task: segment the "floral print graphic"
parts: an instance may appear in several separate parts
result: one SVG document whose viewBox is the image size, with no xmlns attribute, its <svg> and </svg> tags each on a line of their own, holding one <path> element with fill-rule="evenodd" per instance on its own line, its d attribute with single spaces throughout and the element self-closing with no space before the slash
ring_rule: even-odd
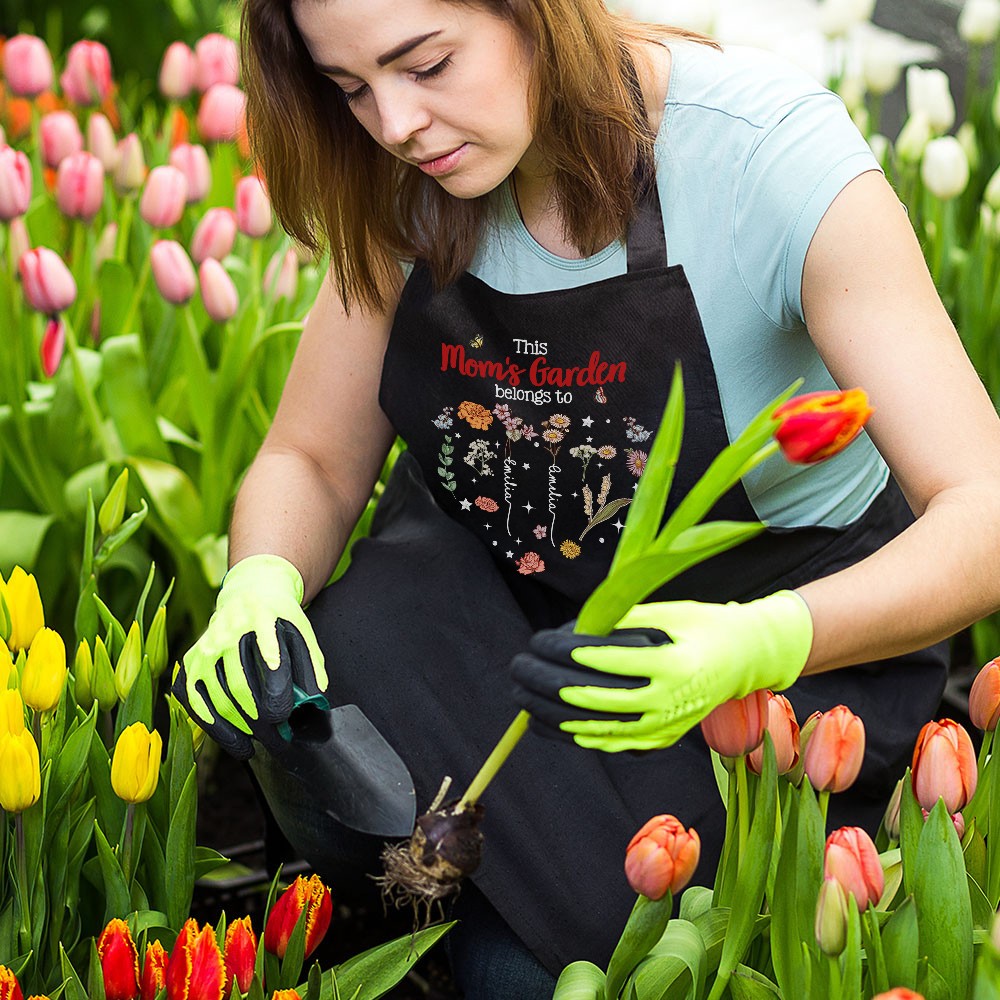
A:
<svg viewBox="0 0 1000 1000">
<path fill-rule="evenodd" d="M 484 439 L 477 439 L 472 442 L 463 460 L 466 464 L 475 469 L 480 475 L 487 476 L 493 475 L 493 469 L 489 466 L 489 462 L 497 457 L 497 453 L 490 448 L 489 442 Z"/>
<path fill-rule="evenodd" d="M 640 443 L 649 439 L 652 432 L 648 430 L 642 425 L 636 422 L 635 418 L 631 417 L 624 418 L 626 425 L 626 436 L 630 441 Z"/>
<path fill-rule="evenodd" d="M 597 449 L 597 454 L 599 458 L 606 460 L 613 459 L 617 454 L 617 450 L 614 446 L 608 445 L 604 445 Z"/>
<path fill-rule="evenodd" d="M 510 408 L 507 404 L 498 404 L 493 411 L 493 415 L 503 424 L 509 442 L 516 442 L 522 438 L 530 440 L 538 436 L 532 425 L 524 424 L 523 419 L 512 415 Z"/>
<path fill-rule="evenodd" d="M 495 512 L 500 508 L 496 501 L 490 498 L 482 496 L 478 496 L 474 502 L 477 508 L 490 513 Z"/>
<path fill-rule="evenodd" d="M 493 421 L 493 416 L 488 409 L 477 403 L 469 401 L 463 401 L 459 406 L 457 414 L 458 418 L 466 420 L 473 429 L 484 430 L 489 428 Z"/>
<path fill-rule="evenodd" d="M 540 540 L 546 537 L 547 533 L 547 527 L 543 525 L 539 524 L 534 527 L 533 532 L 536 538 Z"/>
<path fill-rule="evenodd" d="M 434 419 L 433 424 L 438 428 L 444 430 L 450 429 L 453 423 L 452 415 L 455 407 L 445 406 L 440 414 Z"/>
<path fill-rule="evenodd" d="M 560 544 L 559 551 L 564 557 L 571 560 L 577 558 L 582 552 L 581 546 L 575 542 L 567 539 Z"/>
<path fill-rule="evenodd" d="M 641 476 L 645 468 L 648 458 L 647 452 L 631 448 L 626 450 L 627 459 L 626 464 L 630 473 L 637 478 Z"/>
<path fill-rule="evenodd" d="M 518 571 L 522 575 L 530 575 L 545 571 L 545 564 L 537 552 L 526 552 L 524 555 L 515 561 Z"/>
</svg>

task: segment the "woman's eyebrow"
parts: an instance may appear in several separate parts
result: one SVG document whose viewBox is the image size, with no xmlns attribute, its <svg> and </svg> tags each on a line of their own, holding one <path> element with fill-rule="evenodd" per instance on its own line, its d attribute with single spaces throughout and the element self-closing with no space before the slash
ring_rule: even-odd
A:
<svg viewBox="0 0 1000 1000">
<path fill-rule="evenodd" d="M 420 45 L 440 34 L 440 29 L 410 39 L 377 57 L 376 62 L 379 66 L 383 67 L 407 54 Z M 346 69 L 336 66 L 328 66 L 315 63 L 315 68 L 321 73 L 331 75 L 351 75 Z"/>
</svg>

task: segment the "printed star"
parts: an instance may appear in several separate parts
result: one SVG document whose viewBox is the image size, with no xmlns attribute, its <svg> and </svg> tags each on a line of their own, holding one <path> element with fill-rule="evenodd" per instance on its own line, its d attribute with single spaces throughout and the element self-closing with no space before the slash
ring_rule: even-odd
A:
<svg viewBox="0 0 1000 1000">
<path fill-rule="evenodd" d="M 516 544 L 521 544 L 521 539 L 519 538 L 516 539 Z"/>
<path fill-rule="evenodd" d="M 606 423 L 610 423 L 611 422 L 610 418 L 607 418 L 606 421 Z M 457 434 L 456 436 L 458 436 Z"/>
<path fill-rule="evenodd" d="M 531 466 L 527 463 L 523 463 L 522 466 L 524 470 L 529 470 Z"/>
<path fill-rule="evenodd" d="M 488 530 L 492 527 L 491 526 L 488 522 L 484 525 L 487 530 Z"/>
<path fill-rule="evenodd" d="M 593 439 L 593 437 L 587 437 L 586 439 L 587 443 L 592 443 Z"/>
<path fill-rule="evenodd" d="M 471 502 L 466 499 L 460 500 L 460 505 L 463 511 L 469 511 L 472 505 Z"/>
<path fill-rule="evenodd" d="M 493 546 L 496 547 L 498 546 L 498 542 L 497 541 L 493 541 Z"/>
<path fill-rule="evenodd" d="M 637 488 L 638 484 L 637 483 L 632 486 L 633 491 L 635 491 Z"/>
<path fill-rule="evenodd" d="M 588 428 L 592 426 L 593 422 L 593 418 L 587 416 L 581 420 L 581 425 Z"/>
<path fill-rule="evenodd" d="M 513 552 L 508 550 L 506 553 L 506 557 L 509 559 L 513 558 L 514 554 Z"/>
<path fill-rule="evenodd" d="M 615 521 L 612 525 L 617 528 L 619 532 L 624 528 L 624 524 L 620 522 L 620 519 Z"/>
<path fill-rule="evenodd" d="M 530 503 L 530 502 L 525 505 L 524 504 L 524 508 L 529 514 L 532 509 L 534 509 Z"/>
<path fill-rule="evenodd" d="M 603 468 L 603 463 L 598 462 L 598 468 Z"/>
<path fill-rule="evenodd" d="M 535 447 L 539 447 L 539 442 L 535 441 L 537 442 L 533 442 L 534 446 Z"/>
<path fill-rule="evenodd" d="M 461 434 L 456 432 L 453 437 L 457 439 L 461 438 Z"/>
<path fill-rule="evenodd" d="M 575 498 L 576 498 L 580 495 L 579 494 L 575 492 L 571 495 Z"/>
</svg>

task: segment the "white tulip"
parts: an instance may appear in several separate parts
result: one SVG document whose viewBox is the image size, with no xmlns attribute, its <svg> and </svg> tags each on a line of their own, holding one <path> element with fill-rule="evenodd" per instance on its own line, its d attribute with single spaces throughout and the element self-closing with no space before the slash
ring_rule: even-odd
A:
<svg viewBox="0 0 1000 1000">
<path fill-rule="evenodd" d="M 954 102 L 951 93 L 948 75 L 939 69 L 924 69 L 914 66 L 907 68 L 906 79 L 907 109 L 911 116 L 917 112 L 925 113 L 934 133 L 939 134 L 946 132 L 954 125 L 956 114 Z"/>
<path fill-rule="evenodd" d="M 964 150 L 956 138 L 952 136 L 943 136 L 931 140 L 926 147 L 921 165 L 921 177 L 928 190 L 937 197 L 945 201 L 951 200 L 961 194 L 968 184 L 970 176 L 969 163 Z"/>
<path fill-rule="evenodd" d="M 884 134 L 878 133 L 874 133 L 869 137 L 868 142 L 873 154 L 878 162 L 884 166 L 887 162 L 891 147 L 890 141 Z"/>
<path fill-rule="evenodd" d="M 982 45 L 994 43 L 1000 31 L 1000 0 L 967 0 L 958 20 L 958 34 L 971 45 Z"/>
<path fill-rule="evenodd" d="M 983 197 L 987 205 L 995 211 L 1000 211 L 1000 167 L 991 177 L 986 186 Z"/>
<path fill-rule="evenodd" d="M 862 71 L 866 86 L 869 92 L 877 96 L 883 95 L 894 89 L 899 82 L 902 74 L 902 65 L 897 46 L 881 36 L 875 34 L 862 49 Z"/>
<path fill-rule="evenodd" d="M 977 172 L 981 159 L 978 140 L 975 125 L 970 121 L 965 121 L 959 127 L 955 134 L 958 141 L 965 152 L 972 172 Z"/>
<path fill-rule="evenodd" d="M 628 12 L 633 19 L 652 23 L 662 23 L 709 35 L 714 28 L 717 12 L 718 0 L 701 0 L 680 3 L 675 0 L 669 3 L 664 0 L 630 0 L 627 6 Z"/>
<path fill-rule="evenodd" d="M 918 163 L 922 157 L 925 149 L 932 137 L 932 131 L 930 123 L 925 113 L 917 112 L 910 116 L 904 124 L 897 138 L 895 145 L 896 153 L 902 161 L 910 163 Z"/>
<path fill-rule="evenodd" d="M 855 25 L 870 20 L 874 11 L 875 0 L 823 0 L 819 8 L 819 25 L 822 32 L 829 38 L 835 38 L 848 33 Z"/>
</svg>

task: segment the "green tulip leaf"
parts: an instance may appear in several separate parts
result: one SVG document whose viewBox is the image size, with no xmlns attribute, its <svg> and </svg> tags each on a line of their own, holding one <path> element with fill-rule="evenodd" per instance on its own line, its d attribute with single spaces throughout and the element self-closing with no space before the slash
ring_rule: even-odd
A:
<svg viewBox="0 0 1000 1000">
<path fill-rule="evenodd" d="M 169 463 L 148 458 L 135 457 L 129 459 L 130 463 L 148 494 L 153 508 L 169 531 L 174 536 L 187 548 L 191 548 L 206 532 L 202 502 L 192 481 L 181 469 Z"/>
<path fill-rule="evenodd" d="M 730 990 L 733 1000 L 771 1000 L 782 995 L 777 986 L 759 972 L 741 963 L 735 971 L 730 981 Z"/>
<path fill-rule="evenodd" d="M 977 820 L 973 819 L 969 825 L 963 848 L 966 870 L 979 886 L 985 885 L 987 870 L 987 852 L 986 843 Z"/>
<path fill-rule="evenodd" d="M 121 828 L 125 812 L 125 803 L 115 794 L 110 782 L 110 758 L 101 740 L 92 740 L 90 745 L 88 770 L 93 794 L 96 802 L 96 821 L 102 829 L 117 830 Z"/>
<path fill-rule="evenodd" d="M 107 924 L 111 919 L 127 914 L 130 910 L 130 893 L 120 864 L 109 843 L 99 823 L 95 822 L 94 834 L 104 891 L 105 903 L 103 923 Z"/>
<path fill-rule="evenodd" d="M 80 977 L 73 966 L 61 942 L 59 946 L 60 966 L 63 978 L 64 1000 L 88 1000 L 88 994 Z M 16 975 L 19 970 L 14 970 Z"/>
<path fill-rule="evenodd" d="M 160 907 L 165 906 L 168 895 L 167 887 L 165 850 L 161 833 L 152 814 L 147 810 L 148 825 L 142 844 L 142 861 L 144 868 L 144 876 L 143 883 L 149 893 L 152 904 Z M 164 911 L 159 923 L 165 925 L 169 921 Z"/>
<path fill-rule="evenodd" d="M 134 281 L 131 270 L 125 264 L 110 258 L 102 264 L 98 276 L 98 293 L 101 305 L 100 321 L 101 339 L 106 342 L 108 338 L 122 330 L 133 294 Z"/>
<path fill-rule="evenodd" d="M 195 879 L 201 879 L 222 868 L 229 863 L 229 859 L 214 849 L 203 846 L 195 846 Z"/>
<path fill-rule="evenodd" d="M 995 919 L 996 913 L 976 879 L 969 873 L 967 873 L 968 886 L 974 927 L 988 930 L 992 928 Z"/>
<path fill-rule="evenodd" d="M 145 499 L 140 499 L 140 509 L 129 516 L 121 525 L 105 538 L 95 556 L 95 567 L 100 570 L 115 554 L 139 529 L 148 516 L 149 511 Z M 143 560 L 144 565 L 148 560 L 148 555 Z"/>
<path fill-rule="evenodd" d="M 911 772 L 908 767 L 904 775 L 900 806 L 900 849 L 903 868 L 903 879 L 904 891 L 909 894 L 913 892 L 918 844 L 924 827 L 924 822 L 920 806 L 913 793 Z"/>
<path fill-rule="evenodd" d="M 103 971 L 95 940 L 91 939 L 89 954 L 89 960 L 87 989 L 89 1000 L 106 1000 Z"/>
<path fill-rule="evenodd" d="M 692 920 L 702 937 L 706 952 L 707 969 L 711 972 L 717 969 L 721 958 L 722 950 L 729 924 L 730 912 L 729 907 L 713 907 Z"/>
<path fill-rule="evenodd" d="M 306 927 L 308 912 L 304 906 L 298 916 L 287 944 L 285 954 L 281 961 L 278 989 L 288 989 L 295 988 L 303 967 L 306 938 Z"/>
<path fill-rule="evenodd" d="M 693 885 L 686 888 L 680 897 L 679 912 L 680 920 L 692 921 L 710 910 L 712 905 L 712 892 L 709 887 Z"/>
<path fill-rule="evenodd" d="M 70 794 L 86 767 L 90 752 L 90 745 L 95 733 L 97 710 L 96 703 L 83 723 L 69 735 L 56 758 L 50 785 L 50 803 L 48 807 L 50 815 L 57 814 Z"/>
<path fill-rule="evenodd" d="M 0 573 L 7 577 L 15 565 L 20 565 L 28 570 L 37 565 L 45 538 L 55 519 L 53 515 L 36 513 L 20 510 L 0 510 Z"/>
<path fill-rule="evenodd" d="M 166 843 L 166 874 L 167 896 L 166 905 L 170 926 L 180 927 L 189 914 L 194 882 L 194 846 L 196 833 L 197 772 L 192 768 L 186 778 L 176 807 L 172 812 Z"/>
<path fill-rule="evenodd" d="M 678 918 L 669 923 L 662 937 L 650 950 L 647 958 L 640 963 L 634 977 L 637 992 L 643 997 L 667 996 L 666 992 L 657 994 L 654 988 L 660 975 L 655 968 L 660 965 L 666 970 L 671 967 L 668 963 L 675 963 L 678 972 L 672 974 L 675 980 L 680 976 L 691 984 L 694 996 L 702 996 L 708 972 L 708 957 L 703 937 L 695 924 Z M 662 976 L 662 985 L 667 985 L 668 974 Z"/>
<path fill-rule="evenodd" d="M 639 894 L 609 963 L 605 993 L 607 1000 L 617 1000 L 628 977 L 650 950 L 661 938 L 670 920 L 672 909 L 672 895 L 668 891 L 663 897 L 655 901 Z"/>
</svg>

